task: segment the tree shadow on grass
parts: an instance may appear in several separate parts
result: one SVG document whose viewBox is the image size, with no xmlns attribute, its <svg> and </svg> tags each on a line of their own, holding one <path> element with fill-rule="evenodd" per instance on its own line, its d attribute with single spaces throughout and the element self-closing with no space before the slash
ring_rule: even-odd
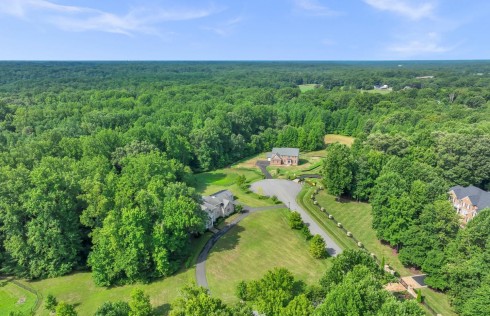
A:
<svg viewBox="0 0 490 316">
<path fill-rule="evenodd" d="M 167 303 L 164 304 L 160 305 L 155 307 L 154 310 L 154 315 L 168 315 L 169 311 L 170 313 L 171 305 Z"/>
<path fill-rule="evenodd" d="M 192 177 L 192 183 L 198 192 L 203 192 L 211 185 L 226 178 L 228 174 L 222 173 L 199 173 L 201 174 L 197 174 Z"/>
<path fill-rule="evenodd" d="M 223 251 L 232 250 L 236 248 L 239 243 L 241 238 L 241 234 L 245 229 L 238 224 L 229 229 L 229 230 L 216 240 L 210 252 L 219 252 Z M 215 238 L 216 236 L 212 237 Z"/>
</svg>

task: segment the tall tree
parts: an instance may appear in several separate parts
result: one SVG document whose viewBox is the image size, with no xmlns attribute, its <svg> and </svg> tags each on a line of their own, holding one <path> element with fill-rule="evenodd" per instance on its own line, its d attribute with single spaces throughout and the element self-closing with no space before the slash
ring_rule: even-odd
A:
<svg viewBox="0 0 490 316">
<path fill-rule="evenodd" d="M 329 193 L 338 197 L 349 190 L 351 187 L 353 176 L 353 159 L 349 147 L 342 144 L 336 143 L 328 146 L 326 157 L 323 161 L 323 168 L 322 170 L 323 180 Z"/>
</svg>

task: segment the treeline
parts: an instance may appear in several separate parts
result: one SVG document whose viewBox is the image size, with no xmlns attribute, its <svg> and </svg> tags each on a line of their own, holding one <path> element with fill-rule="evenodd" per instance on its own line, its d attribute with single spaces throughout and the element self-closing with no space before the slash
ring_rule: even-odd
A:
<svg viewBox="0 0 490 316">
<path fill-rule="evenodd" d="M 483 312 L 490 301 L 488 289 L 488 263 L 484 258 L 488 253 L 490 237 L 490 227 L 488 221 L 490 210 L 484 210 L 463 229 L 460 228 L 459 217 L 448 199 L 447 191 L 452 186 L 458 184 L 465 185 L 476 184 L 482 187 L 488 186 L 490 166 L 490 152 L 484 148 L 490 148 L 490 137 L 482 135 L 477 138 L 464 134 L 442 133 L 435 133 L 422 137 L 409 138 L 404 142 L 393 137 L 387 142 L 390 137 L 382 134 L 373 134 L 357 140 L 352 149 L 344 145 L 336 144 L 329 146 L 323 168 L 325 184 L 330 193 L 339 196 L 346 194 L 356 199 L 370 202 L 372 206 L 373 226 L 379 239 L 388 243 L 399 252 L 399 258 L 403 264 L 417 268 L 428 274 L 425 283 L 438 290 L 448 291 L 456 310 L 464 315 L 477 315 Z"/>
<path fill-rule="evenodd" d="M 347 250 L 332 260 L 332 266 L 316 285 L 308 286 L 294 278 L 290 271 L 283 268 L 275 268 L 265 274 L 263 278 L 247 282 L 243 281 L 238 284 L 236 294 L 241 302 L 233 306 L 226 305 L 220 299 L 210 296 L 205 289 L 191 286 L 184 288 L 179 299 L 172 305 L 171 316 L 194 315 L 198 316 L 213 315 L 255 315 L 258 311 L 259 315 L 276 316 L 321 315 L 392 315 L 421 316 L 426 314 L 414 300 L 399 301 L 390 293 L 383 289 L 383 285 L 391 279 L 386 274 L 366 252 L 358 250 Z"/>
</svg>

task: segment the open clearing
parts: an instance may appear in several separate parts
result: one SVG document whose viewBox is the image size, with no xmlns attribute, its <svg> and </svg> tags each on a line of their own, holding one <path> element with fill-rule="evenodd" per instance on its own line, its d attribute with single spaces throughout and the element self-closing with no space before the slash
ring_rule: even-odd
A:
<svg viewBox="0 0 490 316">
<path fill-rule="evenodd" d="M 393 88 L 390 88 L 386 89 L 378 89 L 362 90 L 362 89 L 360 90 L 361 92 L 370 93 L 387 94 L 393 91 Z"/>
<path fill-rule="evenodd" d="M 301 84 L 303 85 L 298 85 L 298 86 L 302 93 L 312 90 L 313 90 L 322 86 L 323 85 L 317 84 Z"/>
<path fill-rule="evenodd" d="M 390 247 L 381 243 L 377 238 L 374 229 L 372 229 L 372 216 L 370 204 L 351 201 L 347 201 L 337 202 L 334 196 L 330 195 L 323 190 L 315 197 L 319 204 L 324 207 L 328 213 L 332 214 L 336 220 L 342 224 L 346 230 L 350 231 L 358 240 L 362 242 L 368 251 L 375 254 L 378 259 L 385 258 L 385 262 L 388 264 L 403 276 L 413 275 L 411 271 L 403 266 L 394 250 Z M 313 205 L 312 201 L 309 197 L 315 188 L 305 188 L 298 197 L 298 202 L 304 206 L 310 213 L 335 240 L 342 248 L 357 248 L 355 242 L 350 238 L 331 221 L 326 214 L 321 212 L 318 207 Z M 422 291 L 426 298 L 426 302 L 439 313 L 443 315 L 455 315 L 449 303 L 448 296 L 437 292 L 425 287 Z"/>
<path fill-rule="evenodd" d="M 308 243 L 299 232 L 290 228 L 287 222 L 288 209 L 280 209 L 257 212 L 247 217 L 220 239 L 213 248 L 206 263 L 207 277 L 212 295 L 222 298 L 227 303 L 237 302 L 235 291 L 236 284 L 242 280 L 260 279 L 266 272 L 274 267 L 284 267 L 288 269 L 298 278 L 309 284 L 316 284 L 320 278 L 330 265 L 330 259 L 314 259 L 308 252 Z"/>
<path fill-rule="evenodd" d="M 300 175 L 305 174 L 318 173 L 322 163 L 322 159 L 326 156 L 326 150 L 320 150 L 311 152 L 303 153 L 300 152 L 300 158 L 298 166 L 268 166 L 267 169 L 273 177 L 278 178 L 294 178 Z M 265 153 L 263 157 L 265 161 Z"/>
<path fill-rule="evenodd" d="M 99 287 L 95 286 L 90 272 L 80 273 L 75 273 L 70 275 L 33 282 L 24 282 L 42 294 L 45 299 L 48 294 L 53 294 L 60 301 L 64 301 L 71 304 L 75 304 L 78 315 L 93 315 L 99 306 L 106 301 L 129 300 L 131 293 L 134 288 L 140 288 L 146 292 L 150 297 L 153 307 L 157 309 L 157 315 L 165 315 L 168 311 L 170 307 L 170 303 L 174 301 L 179 294 L 179 290 L 185 285 L 195 282 L 195 269 L 194 265 L 199 252 L 210 237 L 212 233 L 208 233 L 198 238 L 194 239 L 192 246 L 192 251 L 193 255 L 188 261 L 193 263 L 190 268 L 184 268 L 174 275 L 164 279 L 155 281 L 149 284 L 136 284 L 109 288 Z M 50 315 L 43 307 L 44 302 L 42 302 L 41 306 L 37 311 L 36 315 Z M 0 315 L 7 315 L 1 312 Z"/>
<path fill-rule="evenodd" d="M 7 280 L 2 280 L 0 283 L 0 315 L 9 315 L 10 312 L 20 312 L 25 313 L 27 316 L 36 303 L 36 295 L 22 288 Z"/>
<path fill-rule="evenodd" d="M 354 137 L 346 136 L 335 134 L 327 134 L 326 136 L 325 134 L 324 140 L 325 144 L 332 144 L 338 142 L 338 143 L 346 145 L 350 147 L 354 142 L 355 138 Z"/>
<path fill-rule="evenodd" d="M 234 167 L 208 172 L 206 172 L 194 175 L 194 185 L 198 193 L 202 195 L 207 195 L 215 193 L 221 190 L 230 190 L 234 195 L 238 202 L 254 207 L 274 205 L 274 203 L 269 199 L 260 199 L 258 195 L 252 192 L 246 192 L 239 187 L 236 183 L 238 176 L 243 175 L 246 177 L 246 182 L 250 183 L 263 178 L 263 175 L 257 167 L 252 168 Z"/>
</svg>

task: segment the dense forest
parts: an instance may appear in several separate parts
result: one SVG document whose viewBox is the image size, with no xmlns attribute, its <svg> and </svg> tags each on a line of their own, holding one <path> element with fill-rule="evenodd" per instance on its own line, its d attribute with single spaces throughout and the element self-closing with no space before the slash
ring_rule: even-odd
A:
<svg viewBox="0 0 490 316">
<path fill-rule="evenodd" d="M 449 293 L 456 310 L 464 315 L 474 315 L 490 302 L 490 211 L 483 211 L 462 230 L 445 192 L 453 185 L 473 185 L 490 190 L 490 62 L 470 62 L 294 62 L 0 62 L 0 263 L 2 273 L 32 279 L 60 276 L 75 270 L 91 269 L 96 284 L 104 286 L 148 280 L 173 274 L 187 257 L 190 235 L 202 233 L 205 221 L 194 186 L 192 173 L 224 167 L 242 158 L 277 147 L 298 147 L 303 151 L 323 149 L 323 134 L 334 133 L 357 137 L 353 148 L 332 144 L 324 164 L 326 188 L 333 194 L 370 202 L 373 206 L 374 226 L 379 238 L 398 250 L 403 263 L 428 273 L 427 283 L 432 287 Z M 389 94 L 371 93 L 374 85 L 386 84 L 394 89 Z M 301 93 L 299 84 L 318 84 L 317 89 Z M 417 79 L 421 75 L 435 78 Z"/>
</svg>

